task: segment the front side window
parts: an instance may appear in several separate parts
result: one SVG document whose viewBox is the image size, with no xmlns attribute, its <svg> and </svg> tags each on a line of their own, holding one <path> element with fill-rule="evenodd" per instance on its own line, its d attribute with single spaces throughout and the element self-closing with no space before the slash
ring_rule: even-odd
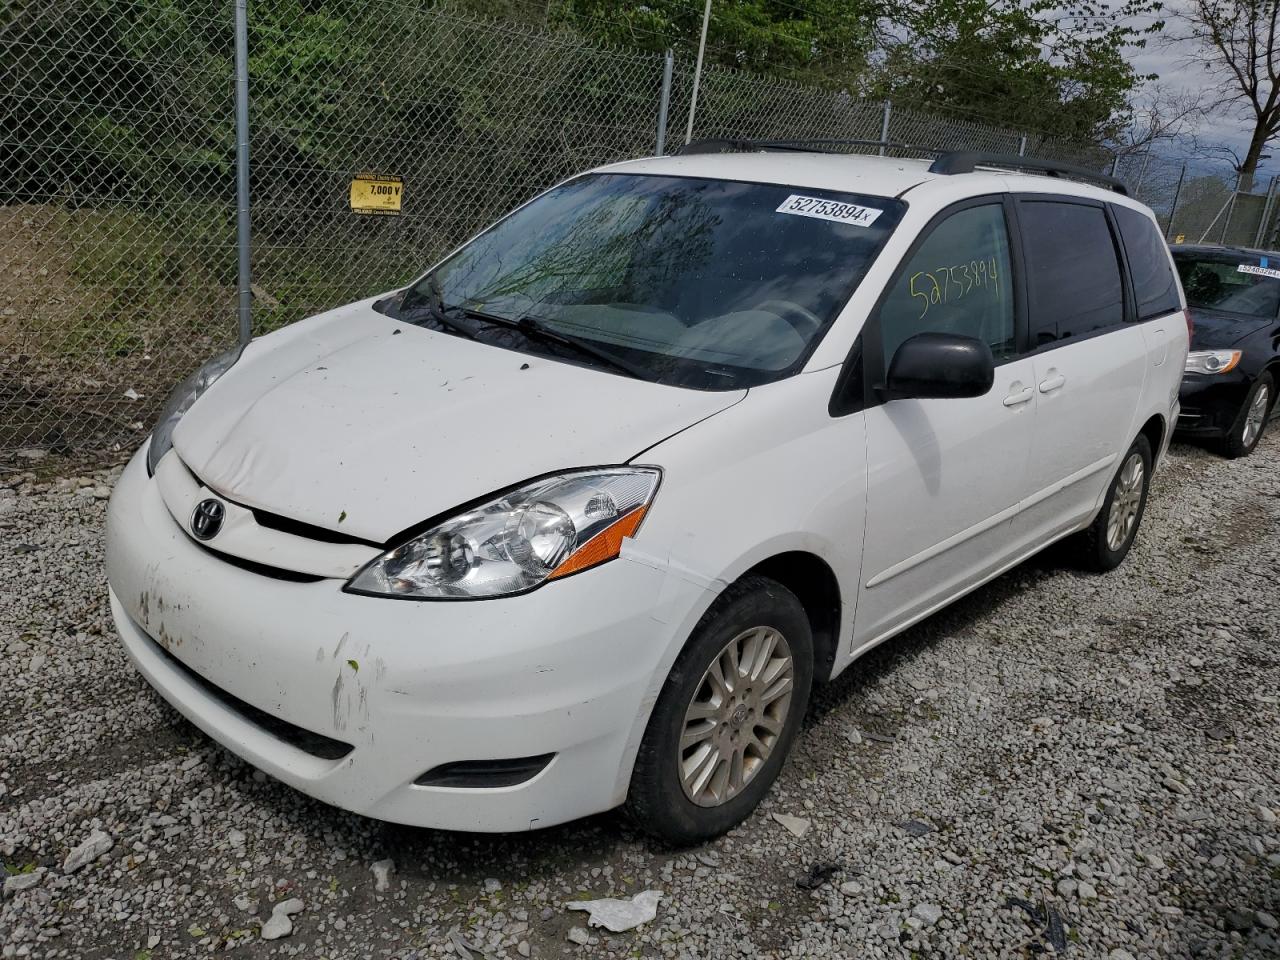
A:
<svg viewBox="0 0 1280 960">
<path fill-rule="evenodd" d="M 639 375 L 670 384 L 706 389 L 742 388 L 794 373 L 848 299 L 906 208 L 899 200 L 805 188 L 665 176 L 599 174 L 580 177 L 536 199 L 466 245 L 405 294 L 397 316 L 419 323 L 423 303 L 465 315 L 482 338 L 513 349 L 546 353 L 545 338 L 524 338 L 514 321 L 588 344 L 597 355 L 620 358 Z M 505 329 L 485 325 L 485 319 L 508 322 Z M 584 351 L 573 359 L 593 363 Z"/>
<path fill-rule="evenodd" d="M 1115 243 L 1102 206 L 1038 200 L 1021 202 L 1019 216 L 1026 257 L 1026 272 L 1029 300 L 1030 340 L 1032 349 L 1122 323 L 1124 319 L 1123 285 Z"/>
<path fill-rule="evenodd" d="M 1280 273 L 1263 258 L 1248 259 L 1226 253 L 1176 251 L 1174 257 L 1189 306 L 1247 318 L 1275 318 L 1280 310 Z"/>
<path fill-rule="evenodd" d="M 1150 218 L 1135 210 L 1121 206 L 1114 206 L 1113 210 L 1125 249 L 1135 293 L 1137 319 L 1141 321 L 1166 315 L 1180 309 L 1176 277 L 1170 263 L 1167 246 L 1156 225 Z"/>
<path fill-rule="evenodd" d="M 908 338 L 923 332 L 941 332 L 974 337 L 988 344 L 997 360 L 1014 354 L 1016 347 L 1009 239 L 1002 204 L 994 203 L 962 209 L 936 226 L 908 261 L 881 306 L 879 320 L 886 371 L 897 348 Z"/>
</svg>

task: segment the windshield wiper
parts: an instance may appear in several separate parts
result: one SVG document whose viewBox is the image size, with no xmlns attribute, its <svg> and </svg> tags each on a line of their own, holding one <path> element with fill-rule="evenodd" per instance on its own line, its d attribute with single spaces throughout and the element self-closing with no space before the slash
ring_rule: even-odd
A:
<svg viewBox="0 0 1280 960">
<path fill-rule="evenodd" d="M 488 323 L 516 330 L 531 339 L 538 339 L 570 349 L 638 379 L 652 382 L 656 378 L 652 372 L 611 352 L 597 347 L 585 340 L 550 328 L 543 322 L 527 315 L 515 320 L 465 307 L 457 307 L 465 314 Z"/>
<path fill-rule="evenodd" d="M 429 318 L 444 327 L 472 339 L 476 339 L 477 328 L 458 319 L 457 313 L 467 313 L 456 307 L 446 307 L 443 302 L 442 294 L 435 276 L 429 276 L 426 280 L 426 297 L 420 301 L 405 305 L 404 301 L 419 291 L 414 286 L 407 290 L 402 301 L 399 314 L 421 308 L 425 309 Z M 405 322 L 415 322 L 406 318 Z"/>
</svg>

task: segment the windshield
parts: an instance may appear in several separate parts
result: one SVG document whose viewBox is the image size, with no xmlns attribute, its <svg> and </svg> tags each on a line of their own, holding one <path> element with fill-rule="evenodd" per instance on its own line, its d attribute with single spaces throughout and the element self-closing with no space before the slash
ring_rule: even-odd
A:
<svg viewBox="0 0 1280 960">
<path fill-rule="evenodd" d="M 1189 307 L 1233 313 L 1252 318 L 1275 318 L 1280 310 L 1280 271 L 1268 265 L 1266 258 L 1248 258 L 1184 253 L 1175 251 L 1174 256 Z"/>
<path fill-rule="evenodd" d="M 459 324 L 438 322 L 470 311 L 467 333 L 485 342 L 630 372 L 667 383 L 704 389 L 740 388 L 777 379 L 797 370 L 853 290 L 899 220 L 905 205 L 894 199 L 731 181 L 600 173 L 577 178 L 536 199 L 476 238 L 405 293 L 398 315 L 404 320 L 456 332 Z M 434 309 L 412 313 L 414 304 L 431 304 Z M 524 320 L 523 333 L 511 326 Z"/>
</svg>

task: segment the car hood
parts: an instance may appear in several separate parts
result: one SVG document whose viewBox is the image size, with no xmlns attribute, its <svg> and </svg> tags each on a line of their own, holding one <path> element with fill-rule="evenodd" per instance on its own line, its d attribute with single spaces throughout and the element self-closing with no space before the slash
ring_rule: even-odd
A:
<svg viewBox="0 0 1280 960">
<path fill-rule="evenodd" d="M 746 391 L 706 392 L 648 383 L 596 369 L 516 352 L 405 324 L 376 312 L 367 300 L 294 325 L 250 345 L 239 361 L 194 404 L 175 429 L 173 449 L 202 483 L 236 503 L 379 544 L 416 523 L 525 480 L 563 469 L 622 463 L 665 438 L 740 401 Z"/>
<path fill-rule="evenodd" d="M 1192 308 L 1193 330 L 1191 349 L 1213 349 L 1230 347 L 1257 331 L 1275 322 L 1264 318 L 1248 317 L 1233 313 L 1219 312 L 1202 308 Z"/>
</svg>

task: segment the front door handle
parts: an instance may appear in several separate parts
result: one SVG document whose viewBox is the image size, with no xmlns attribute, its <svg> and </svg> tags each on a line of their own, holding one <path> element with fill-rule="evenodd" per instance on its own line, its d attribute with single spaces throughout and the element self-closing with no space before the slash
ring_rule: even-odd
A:
<svg viewBox="0 0 1280 960">
<path fill-rule="evenodd" d="M 1064 386 L 1066 379 L 1062 374 L 1054 373 L 1039 383 L 1039 391 L 1042 393 L 1049 393 Z"/>
<path fill-rule="evenodd" d="M 1032 387 L 1028 386 L 1020 389 L 1011 389 L 1011 392 L 1004 398 L 1003 403 L 1005 407 L 1013 407 L 1028 402 L 1033 398 L 1034 392 Z M 1015 382 L 1011 388 L 1016 388 L 1020 387 L 1020 382 Z"/>
</svg>

